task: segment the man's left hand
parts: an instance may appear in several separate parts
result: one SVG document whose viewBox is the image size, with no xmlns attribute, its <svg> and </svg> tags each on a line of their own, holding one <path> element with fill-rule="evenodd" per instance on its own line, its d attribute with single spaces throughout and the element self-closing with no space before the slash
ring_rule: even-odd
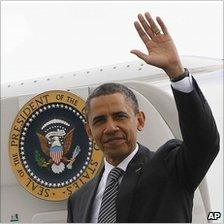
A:
<svg viewBox="0 0 224 224">
<path fill-rule="evenodd" d="M 138 33 L 145 45 L 148 51 L 148 55 L 138 50 L 133 50 L 130 52 L 136 55 L 147 63 L 147 64 L 155 66 L 159 68 L 163 69 L 170 78 L 174 78 L 184 73 L 184 69 L 182 65 L 177 51 L 174 43 L 164 23 L 160 17 L 155 17 L 158 23 L 161 28 L 161 31 L 155 22 L 152 18 L 150 14 L 147 12 L 144 19 L 143 14 L 139 14 L 138 17 L 140 23 L 137 21 L 134 22 L 134 25 Z"/>
</svg>

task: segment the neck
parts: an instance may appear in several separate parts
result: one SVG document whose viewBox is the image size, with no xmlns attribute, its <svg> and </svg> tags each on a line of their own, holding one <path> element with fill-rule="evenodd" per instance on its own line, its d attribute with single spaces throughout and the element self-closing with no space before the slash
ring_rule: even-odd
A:
<svg viewBox="0 0 224 224">
<path fill-rule="evenodd" d="M 125 159 L 135 150 L 136 146 L 135 145 L 132 150 L 127 152 L 127 154 L 125 154 L 113 155 L 104 153 L 105 158 L 107 162 L 113 166 L 117 166 Z"/>
<path fill-rule="evenodd" d="M 125 156 L 121 158 L 122 157 L 116 158 L 112 158 L 108 156 L 105 156 L 107 162 L 112 165 L 116 167 L 118 165 L 129 155 L 125 155 Z"/>
</svg>

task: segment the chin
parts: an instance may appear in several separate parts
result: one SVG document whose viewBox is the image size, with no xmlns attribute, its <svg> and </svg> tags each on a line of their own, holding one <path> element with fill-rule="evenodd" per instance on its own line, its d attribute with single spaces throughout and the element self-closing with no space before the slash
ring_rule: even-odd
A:
<svg viewBox="0 0 224 224">
<path fill-rule="evenodd" d="M 124 147 L 120 148 L 104 148 L 104 150 L 101 150 L 110 157 L 113 158 L 113 157 L 116 158 L 125 158 L 131 153 L 130 150 L 128 150 L 126 146 L 125 148 Z"/>
</svg>

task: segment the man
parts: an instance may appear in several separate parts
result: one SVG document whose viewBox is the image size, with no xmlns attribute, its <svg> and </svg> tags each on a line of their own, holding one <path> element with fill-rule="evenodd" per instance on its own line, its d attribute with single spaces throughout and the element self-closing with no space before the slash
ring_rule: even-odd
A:
<svg viewBox="0 0 224 224">
<path fill-rule="evenodd" d="M 161 222 L 191 222 L 194 192 L 202 180 L 219 150 L 219 135 L 211 111 L 194 78 L 189 75 L 188 70 L 183 68 L 174 44 L 163 21 L 158 16 L 156 19 L 161 29 L 161 31 L 148 12 L 145 16 L 138 14 L 139 21 L 134 23 L 136 30 L 147 48 L 148 55 L 136 50 L 130 51 L 149 64 L 163 69 L 171 80 L 171 84 L 178 111 L 179 119 L 183 140 L 171 140 L 164 144 L 154 153 L 137 142 L 136 132 L 143 129 L 145 121 L 144 113 L 139 110 L 137 101 L 133 93 L 127 88 L 119 84 L 104 84 L 95 89 L 86 101 L 86 111 L 87 121 L 86 130 L 89 136 L 94 139 L 105 155 L 104 166 L 98 175 L 71 196 L 68 201 L 68 222 L 122 222 L 126 223 Z"/>
</svg>

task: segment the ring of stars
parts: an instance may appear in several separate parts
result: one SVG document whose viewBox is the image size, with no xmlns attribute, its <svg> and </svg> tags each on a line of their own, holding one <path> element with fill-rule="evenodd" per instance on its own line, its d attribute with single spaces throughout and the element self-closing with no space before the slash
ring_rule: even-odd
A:
<svg viewBox="0 0 224 224">
<path fill-rule="evenodd" d="M 40 108 L 34 113 L 32 115 L 28 120 L 28 121 L 23 128 L 22 135 L 20 139 L 20 154 L 22 162 L 25 168 L 31 177 L 35 179 L 40 185 L 47 187 L 54 187 L 56 188 L 63 187 L 70 184 L 79 178 L 81 174 L 85 171 L 90 160 L 92 152 L 92 143 L 91 139 L 88 139 L 89 141 L 88 155 L 82 167 L 76 175 L 68 180 L 58 183 L 52 183 L 44 180 L 37 176 L 30 168 L 27 162 L 26 156 L 25 155 L 24 146 L 27 132 L 31 124 L 37 116 L 38 116 L 43 112 L 50 109 L 57 108 L 62 108 L 69 111 L 72 111 L 82 122 L 84 124 L 86 123 L 86 119 L 84 117 L 81 113 L 70 106 L 69 106 L 62 104 L 56 103 L 58 104 L 53 104 L 45 106 L 41 108 Z M 54 128 L 60 128 L 66 132 L 66 128 L 59 126 L 58 126 L 55 121 L 55 124 L 47 129 L 48 131 Z"/>
</svg>

